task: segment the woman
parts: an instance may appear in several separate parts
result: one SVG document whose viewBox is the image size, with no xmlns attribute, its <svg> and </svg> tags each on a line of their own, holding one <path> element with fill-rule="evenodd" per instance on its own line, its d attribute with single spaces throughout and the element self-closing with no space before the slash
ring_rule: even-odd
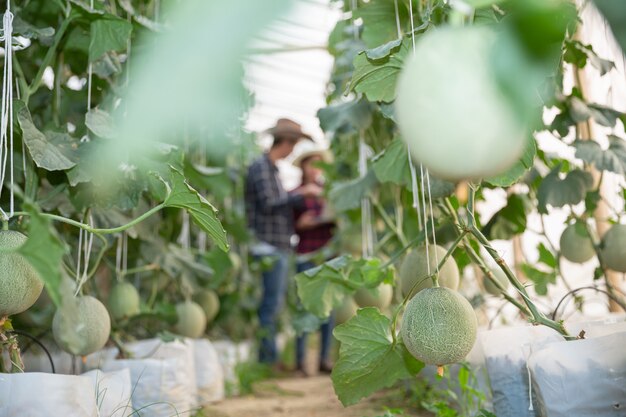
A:
<svg viewBox="0 0 626 417">
<path fill-rule="evenodd" d="M 335 224 L 328 214 L 329 211 L 324 200 L 319 198 L 305 198 L 303 206 L 294 210 L 295 229 L 299 239 L 297 250 L 298 257 L 297 268 L 298 273 L 317 266 L 311 261 L 311 255 L 324 247 L 332 238 Z M 328 162 L 330 158 L 328 151 L 317 148 L 312 148 L 300 153 L 298 157 L 294 160 L 293 164 L 302 170 L 302 180 L 300 186 L 293 191 L 297 193 L 300 188 L 316 184 L 322 186 L 322 171 L 319 165 L 323 162 Z M 333 317 L 331 316 L 328 321 L 321 326 L 321 343 L 319 371 L 323 373 L 330 373 L 333 368 L 329 359 L 330 346 L 332 341 Z M 296 339 L 296 370 L 306 376 L 305 361 L 307 336 L 305 332 Z"/>
</svg>

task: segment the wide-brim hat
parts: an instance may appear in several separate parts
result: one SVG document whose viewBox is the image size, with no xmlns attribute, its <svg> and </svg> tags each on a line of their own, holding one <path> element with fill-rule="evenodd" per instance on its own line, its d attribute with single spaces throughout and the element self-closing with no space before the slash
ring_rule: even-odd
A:
<svg viewBox="0 0 626 417">
<path fill-rule="evenodd" d="M 277 121 L 275 126 L 267 130 L 266 132 L 273 135 L 275 137 L 279 137 L 289 139 L 293 138 L 294 142 L 304 138 L 305 139 L 313 140 L 311 135 L 307 133 L 303 132 L 301 125 L 294 121 L 286 118 L 282 118 Z"/>
<path fill-rule="evenodd" d="M 311 157 L 317 156 L 321 157 L 322 161 L 326 163 L 330 163 L 333 159 L 332 154 L 328 149 L 323 148 L 318 145 L 314 143 L 308 142 L 304 142 L 298 145 L 300 146 L 295 151 L 296 157 L 293 159 L 292 164 L 300 169 L 303 161 Z"/>
</svg>

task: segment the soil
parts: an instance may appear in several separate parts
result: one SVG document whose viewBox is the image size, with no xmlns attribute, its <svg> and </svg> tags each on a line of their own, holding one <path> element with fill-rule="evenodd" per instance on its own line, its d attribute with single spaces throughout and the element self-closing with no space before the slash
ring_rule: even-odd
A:
<svg viewBox="0 0 626 417">
<path fill-rule="evenodd" d="M 227 399 L 204 410 L 204 416 L 209 417 L 278 417 L 282 416 L 297 417 L 372 417 L 383 416 L 385 413 L 382 402 L 378 399 L 366 399 L 351 407 L 344 408 L 335 395 L 331 380 L 328 376 L 314 376 L 307 378 L 296 378 L 280 379 L 264 381 L 255 386 L 255 394 L 249 396 Z"/>
</svg>

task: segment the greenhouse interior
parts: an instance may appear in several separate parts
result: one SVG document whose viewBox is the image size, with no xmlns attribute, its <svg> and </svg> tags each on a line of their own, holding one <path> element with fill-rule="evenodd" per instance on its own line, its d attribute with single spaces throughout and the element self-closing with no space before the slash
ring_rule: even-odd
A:
<svg viewBox="0 0 626 417">
<path fill-rule="evenodd" d="M 0 118 L 0 417 L 626 417 L 626 1 L 608 0 L 1 0 L 0 62 L 3 66 Z"/>
</svg>

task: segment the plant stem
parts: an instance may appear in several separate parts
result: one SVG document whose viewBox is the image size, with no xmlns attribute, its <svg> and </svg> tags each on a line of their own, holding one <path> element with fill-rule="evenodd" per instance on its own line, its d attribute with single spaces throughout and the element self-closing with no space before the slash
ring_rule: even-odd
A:
<svg viewBox="0 0 626 417">
<path fill-rule="evenodd" d="M 113 234 L 121 232 L 130 228 L 146 219 L 167 206 L 165 203 L 161 203 L 141 215 L 140 216 L 121 226 L 114 228 L 107 229 L 95 228 L 83 223 L 57 215 L 46 213 L 41 213 L 41 216 L 77 227 L 94 234 L 99 235 Z M 27 212 L 16 212 L 15 216 L 28 216 L 31 214 Z"/>
<path fill-rule="evenodd" d="M 421 243 L 425 240 L 425 236 L 423 230 L 417 237 L 409 242 L 401 249 L 392 256 L 381 268 L 383 269 L 388 267 L 396 262 L 406 251 L 420 243 Z"/>
<path fill-rule="evenodd" d="M 569 335 L 563 324 L 549 319 L 542 313 L 538 309 L 530 298 L 524 286 L 519 281 L 503 259 L 492 246 L 489 241 L 476 226 L 474 218 L 474 205 L 475 189 L 470 187 L 468 202 L 468 213 L 469 227 L 472 234 L 485 249 L 506 275 L 509 281 L 522 297 L 530 315 L 531 322 L 534 324 L 541 324 L 551 328 L 563 335 L 566 340 L 577 339 Z"/>
<path fill-rule="evenodd" d="M 62 22 L 55 35 L 54 40 L 43 59 L 38 71 L 27 90 L 23 91 L 22 96 L 23 101 L 28 104 L 29 97 L 37 91 L 41 84 L 45 69 L 50 65 L 55 55 L 57 49 L 65 33 L 73 19 L 70 15 Z M 61 76 L 58 73 L 57 76 Z"/>
<path fill-rule="evenodd" d="M 404 234 L 388 215 L 385 210 L 376 199 L 371 199 L 374 206 L 389 229 L 391 229 L 397 236 L 399 240 L 402 245 L 407 245 L 408 242 Z"/>
</svg>

